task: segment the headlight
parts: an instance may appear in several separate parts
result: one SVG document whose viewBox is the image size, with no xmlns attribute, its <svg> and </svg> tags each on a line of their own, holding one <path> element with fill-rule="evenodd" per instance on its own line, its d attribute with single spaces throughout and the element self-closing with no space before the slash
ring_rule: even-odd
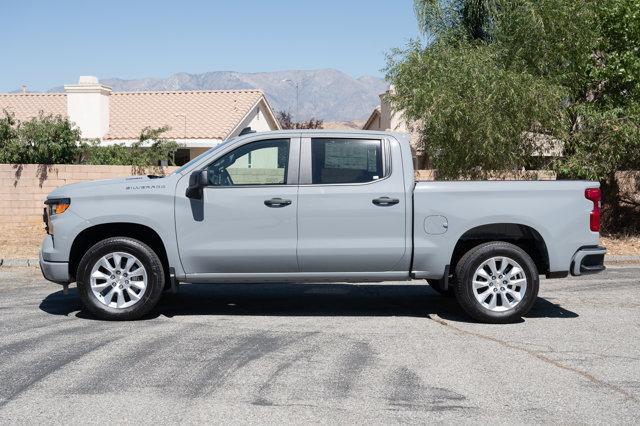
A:
<svg viewBox="0 0 640 426">
<path fill-rule="evenodd" d="M 45 202 L 46 208 L 45 206 L 43 218 L 45 224 L 45 228 L 48 234 L 52 234 L 53 232 L 52 225 L 50 221 L 50 217 L 64 213 L 70 206 L 70 198 L 59 198 L 57 199 L 47 199 Z"/>
<path fill-rule="evenodd" d="M 49 208 L 49 214 L 51 216 L 64 213 L 70 206 L 70 198 L 60 198 L 58 199 L 46 199 L 45 203 Z"/>
</svg>

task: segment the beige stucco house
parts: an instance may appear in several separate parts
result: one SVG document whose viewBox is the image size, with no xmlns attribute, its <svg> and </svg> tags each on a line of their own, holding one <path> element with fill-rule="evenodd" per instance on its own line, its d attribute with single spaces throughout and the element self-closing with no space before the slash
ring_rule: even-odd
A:
<svg viewBox="0 0 640 426">
<path fill-rule="evenodd" d="M 176 162 L 182 163 L 209 148 L 237 135 L 246 127 L 259 131 L 276 130 L 280 127 L 271 108 L 262 91 L 258 90 L 165 91 L 153 92 L 113 92 L 111 88 L 100 83 L 96 77 L 82 76 L 77 84 L 65 85 L 63 93 L 10 93 L 0 94 L 0 111 L 5 110 L 12 112 L 20 120 L 26 120 L 42 113 L 67 117 L 79 127 L 83 138 L 100 140 L 102 144 L 130 144 L 136 140 L 145 127 L 156 128 L 166 126 L 170 128 L 163 136 L 184 145 L 176 155 Z"/>
<path fill-rule="evenodd" d="M 419 145 L 419 136 L 415 129 L 416 127 L 414 123 L 411 123 L 406 120 L 402 111 L 394 111 L 388 100 L 388 96 L 393 93 L 393 85 L 390 89 L 380 95 L 380 105 L 374 109 L 362 128 L 365 130 L 377 130 L 402 132 L 410 134 L 412 150 L 414 161 L 414 167 L 417 169 L 423 169 L 427 167 L 423 149 Z"/>
</svg>

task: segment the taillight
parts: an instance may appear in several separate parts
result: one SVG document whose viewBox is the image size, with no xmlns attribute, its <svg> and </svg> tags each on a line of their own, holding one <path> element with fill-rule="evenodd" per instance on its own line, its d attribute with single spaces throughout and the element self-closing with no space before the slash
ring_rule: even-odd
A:
<svg viewBox="0 0 640 426">
<path fill-rule="evenodd" d="M 600 208 L 601 192 L 599 188 L 589 188 L 585 190 L 585 196 L 588 200 L 592 201 L 594 205 L 592 210 L 590 214 L 590 230 L 596 232 L 600 232 Z"/>
</svg>

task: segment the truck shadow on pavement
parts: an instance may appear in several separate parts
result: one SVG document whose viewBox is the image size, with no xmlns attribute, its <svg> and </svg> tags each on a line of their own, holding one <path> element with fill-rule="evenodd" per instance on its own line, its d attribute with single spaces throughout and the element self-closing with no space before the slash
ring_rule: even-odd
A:
<svg viewBox="0 0 640 426">
<path fill-rule="evenodd" d="M 472 322 L 453 298 L 441 296 L 427 285 L 415 284 L 401 285 L 357 284 L 325 284 L 267 283 L 263 284 L 217 284 L 207 285 L 181 284 L 179 294 L 165 294 L 156 308 L 142 320 L 163 317 L 206 315 L 255 316 L 399 316 L 428 318 L 433 315 L 449 320 L 461 322 Z M 82 306 L 76 289 L 72 288 L 65 297 L 60 290 L 49 295 L 40 303 L 40 309 L 48 314 L 68 316 L 75 313 L 78 318 L 95 319 Z M 533 308 L 524 318 L 576 318 L 578 314 L 539 296 Z"/>
</svg>

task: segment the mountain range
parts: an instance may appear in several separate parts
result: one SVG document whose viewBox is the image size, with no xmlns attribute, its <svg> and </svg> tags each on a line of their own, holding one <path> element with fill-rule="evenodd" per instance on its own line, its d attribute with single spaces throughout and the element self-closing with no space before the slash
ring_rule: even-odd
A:
<svg viewBox="0 0 640 426">
<path fill-rule="evenodd" d="M 379 95 L 388 89 L 388 85 L 383 79 L 371 76 L 353 77 L 336 69 L 320 69 L 316 70 L 297 70 L 251 73 L 244 73 L 229 71 L 217 71 L 198 74 L 177 73 L 165 78 L 122 79 L 118 78 L 101 79 L 101 83 L 111 86 L 114 91 L 147 91 L 257 89 L 263 90 L 274 111 L 289 111 L 295 121 L 306 119 L 313 117 L 329 121 L 353 121 L 366 119 L 380 102 Z M 299 90 L 299 113 L 296 113 L 296 83 Z M 56 87 L 50 91 L 62 91 L 63 87 Z"/>
</svg>

